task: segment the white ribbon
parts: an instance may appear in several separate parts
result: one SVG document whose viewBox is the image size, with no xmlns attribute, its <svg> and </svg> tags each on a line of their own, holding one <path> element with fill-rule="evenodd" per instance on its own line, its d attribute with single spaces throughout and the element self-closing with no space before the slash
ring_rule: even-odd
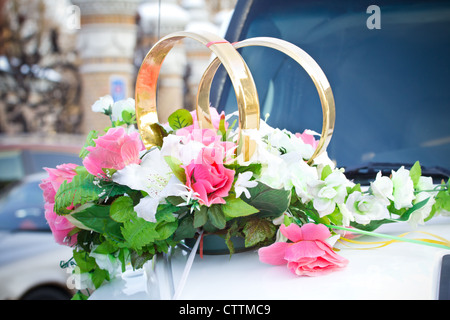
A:
<svg viewBox="0 0 450 320">
<path fill-rule="evenodd" d="M 183 290 L 188 276 L 192 266 L 195 257 L 198 249 L 198 247 L 202 237 L 203 231 L 200 231 L 197 239 L 195 244 L 190 253 L 183 272 L 180 282 L 177 287 L 174 294 L 173 299 L 173 300 L 177 300 L 180 296 Z"/>
</svg>

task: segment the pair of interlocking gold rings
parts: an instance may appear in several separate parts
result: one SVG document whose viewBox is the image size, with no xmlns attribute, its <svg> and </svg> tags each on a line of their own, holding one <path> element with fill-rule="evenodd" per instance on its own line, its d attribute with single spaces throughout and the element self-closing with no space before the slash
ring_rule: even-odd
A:
<svg viewBox="0 0 450 320">
<path fill-rule="evenodd" d="M 308 162 L 309 164 L 327 148 L 333 134 L 335 119 L 335 106 L 334 99 L 330 85 L 324 73 L 317 63 L 304 51 L 291 43 L 277 38 L 263 37 L 251 38 L 232 44 L 217 35 L 205 31 L 193 33 L 193 32 L 180 31 L 161 38 L 150 50 L 143 61 L 137 77 L 135 95 L 137 124 L 144 144 L 147 150 L 161 142 L 160 131 L 154 127 L 158 120 L 156 101 L 157 83 L 159 72 L 165 57 L 178 41 L 184 38 L 191 38 L 208 47 L 217 57 L 210 63 L 202 77 L 198 89 L 196 110 L 200 128 L 204 129 L 213 128 L 209 107 L 209 103 L 211 84 L 218 67 L 222 64 L 227 72 L 235 91 L 239 113 L 240 143 L 241 148 L 237 152 L 243 156 L 244 161 L 249 161 L 255 150 L 255 143 L 245 134 L 247 129 L 259 129 L 260 117 L 259 101 L 255 83 L 248 67 L 237 49 L 249 46 L 262 46 L 272 48 L 282 52 L 289 56 L 302 66 L 312 79 L 319 94 L 323 115 L 322 133 L 317 148 Z"/>
</svg>

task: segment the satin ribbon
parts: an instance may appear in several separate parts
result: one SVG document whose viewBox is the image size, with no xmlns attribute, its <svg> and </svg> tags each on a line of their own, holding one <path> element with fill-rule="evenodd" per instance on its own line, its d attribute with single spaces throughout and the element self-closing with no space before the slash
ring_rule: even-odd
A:
<svg viewBox="0 0 450 320">
<path fill-rule="evenodd" d="M 379 245 L 371 248 L 354 248 L 357 249 L 362 249 L 360 250 L 380 248 L 396 242 L 407 242 L 417 244 L 425 245 L 450 250 L 450 241 L 444 238 L 434 234 L 422 231 L 413 231 L 402 234 L 398 236 L 394 236 L 390 235 L 372 232 L 356 229 L 329 225 L 325 224 L 328 228 L 343 230 L 354 233 L 359 233 L 365 235 L 390 239 L 386 241 L 362 241 L 345 238 L 341 238 L 340 240 L 350 243 L 366 245 Z M 439 240 L 427 239 L 414 239 L 406 238 L 404 237 L 412 233 L 419 233 L 424 234 L 433 237 Z"/>
<path fill-rule="evenodd" d="M 198 249 L 199 245 L 203 238 L 203 231 L 200 231 L 199 235 L 190 253 L 183 272 L 180 282 L 177 287 L 174 294 L 173 299 L 173 300 L 177 300 L 180 296 L 184 288 L 187 279 L 191 269 L 196 254 Z"/>
</svg>

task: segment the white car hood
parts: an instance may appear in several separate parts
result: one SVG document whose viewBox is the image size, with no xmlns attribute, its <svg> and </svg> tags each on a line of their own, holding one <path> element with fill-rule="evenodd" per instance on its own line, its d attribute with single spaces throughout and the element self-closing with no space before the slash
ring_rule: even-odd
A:
<svg viewBox="0 0 450 320">
<path fill-rule="evenodd" d="M 380 299 L 437 299 L 440 266 L 443 255 L 450 254 L 450 250 L 415 244 L 402 242 L 375 249 L 365 250 L 343 247 L 339 254 L 348 259 L 351 263 L 345 268 L 327 275 L 315 277 L 299 277 L 291 273 L 286 266 L 273 266 L 261 263 L 256 252 L 252 251 L 230 255 L 204 255 L 202 259 L 197 253 L 194 262 L 178 299 L 202 300 L 223 299 Z M 188 254 L 176 248 L 170 259 L 172 264 L 165 263 L 163 259 L 159 259 L 153 272 L 148 272 L 151 268 L 150 263 L 145 270 L 129 271 L 94 292 L 90 299 L 171 299 L 179 286 Z M 416 230 L 429 232 L 450 240 L 450 217 L 438 217 Z M 404 232 L 413 231 L 407 223 L 385 225 L 376 231 L 398 236 Z M 425 238 L 423 234 L 411 233 L 409 238 Z M 364 241 L 379 241 L 379 238 L 363 237 Z M 171 281 L 175 285 L 171 289 Z"/>
</svg>

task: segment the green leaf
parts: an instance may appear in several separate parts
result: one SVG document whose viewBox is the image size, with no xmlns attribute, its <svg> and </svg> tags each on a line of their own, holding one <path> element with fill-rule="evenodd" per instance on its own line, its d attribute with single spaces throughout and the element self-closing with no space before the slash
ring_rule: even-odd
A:
<svg viewBox="0 0 450 320">
<path fill-rule="evenodd" d="M 121 224 L 111 219 L 110 214 L 110 206 L 106 206 L 94 204 L 90 203 L 83 206 L 82 210 L 77 211 L 72 214 L 71 217 L 79 221 L 85 226 L 90 229 L 101 234 L 109 235 L 122 240 L 122 236 L 120 230 Z"/>
<path fill-rule="evenodd" d="M 165 222 L 158 223 L 155 229 L 155 230 L 158 234 L 158 236 L 155 240 L 165 240 L 171 236 L 176 230 L 178 226 L 178 221 L 169 222 L 163 221 Z"/>
<path fill-rule="evenodd" d="M 157 211 L 155 217 L 158 222 L 163 221 L 169 222 L 173 222 L 176 221 L 176 216 L 175 218 L 174 213 L 180 210 L 180 208 L 175 206 L 170 203 L 166 203 L 168 204 L 160 204 L 157 209 Z"/>
<path fill-rule="evenodd" d="M 95 253 L 104 254 L 111 254 L 117 251 L 118 249 L 118 247 L 115 242 L 107 240 L 103 242 L 94 250 Z"/>
<path fill-rule="evenodd" d="M 332 170 L 330 166 L 328 165 L 327 165 L 322 169 L 321 176 L 321 180 L 325 180 L 328 176 L 329 175 L 332 173 Z"/>
<path fill-rule="evenodd" d="M 225 216 L 222 210 L 222 206 L 220 205 L 212 205 L 207 211 L 209 219 L 213 226 L 219 229 L 224 229 L 226 225 L 226 221 Z"/>
<path fill-rule="evenodd" d="M 73 253 L 73 257 L 77 265 L 80 269 L 80 273 L 89 272 L 96 267 L 96 263 L 94 258 L 90 257 L 88 253 L 85 251 L 78 251 L 74 250 Z"/>
<path fill-rule="evenodd" d="M 246 224 L 242 232 L 245 234 L 245 247 L 251 247 L 256 245 L 266 240 L 270 240 L 275 235 L 276 231 L 276 227 L 270 221 L 263 219 L 250 219 Z"/>
<path fill-rule="evenodd" d="M 220 117 L 219 127 L 218 132 L 221 134 L 223 142 L 224 141 L 226 141 L 226 135 L 225 120 L 225 116 L 223 113 Z"/>
<path fill-rule="evenodd" d="M 192 116 L 188 110 L 184 109 L 178 109 L 169 116 L 168 121 L 170 126 L 173 130 L 177 130 L 182 128 L 193 124 L 193 120 Z"/>
<path fill-rule="evenodd" d="M 110 276 L 108 271 L 98 268 L 97 267 L 91 275 L 91 278 L 94 285 L 97 290 L 101 285 L 102 285 L 105 280 L 108 281 L 110 280 Z"/>
<path fill-rule="evenodd" d="M 136 216 L 131 220 L 124 223 L 121 229 L 123 236 L 128 244 L 132 249 L 139 250 L 144 246 L 150 244 L 160 237 L 159 233 L 156 230 L 156 224 L 145 220 L 142 218 Z"/>
<path fill-rule="evenodd" d="M 422 173 L 421 171 L 421 167 L 419 161 L 415 162 L 415 163 L 410 170 L 410 176 L 413 182 L 414 186 L 417 186 L 418 183 Z"/>
<path fill-rule="evenodd" d="M 207 222 L 208 218 L 208 213 L 207 215 L 208 208 L 205 206 L 201 206 L 199 210 L 194 211 L 194 226 L 195 228 L 199 228 L 201 227 Z"/>
<path fill-rule="evenodd" d="M 110 216 L 114 221 L 119 222 L 123 222 L 121 223 L 128 221 L 134 217 L 136 215 L 134 209 L 133 201 L 130 197 L 126 196 L 122 196 L 113 201 L 110 208 Z"/>
<path fill-rule="evenodd" d="M 93 140 L 98 138 L 98 131 L 94 130 L 93 130 L 88 133 L 88 134 L 84 145 L 82 149 L 80 150 L 79 157 L 83 159 L 90 153 L 85 149 L 90 146 L 95 146 L 95 141 Z"/>
<path fill-rule="evenodd" d="M 175 230 L 174 239 L 175 241 L 179 241 L 188 238 L 192 238 L 195 236 L 196 232 L 196 228 L 194 228 L 193 223 L 194 218 L 190 215 L 186 215 L 186 216 L 182 218 L 179 222 L 179 225 L 176 231 Z"/>
<path fill-rule="evenodd" d="M 186 175 L 185 170 L 181 167 L 182 163 L 182 162 L 174 157 L 170 156 L 165 156 L 164 158 L 166 162 L 169 166 L 172 171 L 177 178 L 184 184 L 186 183 Z"/>
<path fill-rule="evenodd" d="M 351 222 L 350 225 L 355 228 L 360 230 L 367 231 L 373 231 L 380 227 L 380 226 L 388 223 L 392 223 L 396 222 L 395 220 L 387 219 L 383 219 L 381 220 L 373 220 L 369 223 L 365 225 L 359 224 L 355 222 Z"/>
<path fill-rule="evenodd" d="M 77 175 L 75 175 L 69 184 L 66 180 L 62 183 L 55 196 L 55 204 L 54 209 L 57 214 L 66 214 L 71 212 L 66 208 L 72 205 L 78 205 L 97 200 L 99 199 L 99 195 L 103 190 L 94 183 L 95 176 L 89 174 L 84 167 L 77 167 Z"/>
<path fill-rule="evenodd" d="M 427 198 L 415 204 L 410 208 L 403 214 L 402 214 L 400 218 L 396 219 L 399 221 L 407 221 L 413 212 L 420 209 L 424 206 L 425 206 L 428 201 L 431 198 Z"/>
<path fill-rule="evenodd" d="M 240 198 L 231 198 L 226 200 L 226 202 L 222 207 L 223 213 L 224 213 L 226 217 L 231 218 L 246 216 L 259 212 L 260 211 L 251 205 L 250 205 Z"/>
<path fill-rule="evenodd" d="M 278 217 L 287 210 L 288 206 L 289 206 L 291 193 L 289 190 L 279 189 L 274 189 L 262 183 L 258 183 L 256 187 L 248 189 L 250 194 L 250 199 L 244 198 L 242 199 L 247 203 L 260 211 L 256 215 L 261 218 L 269 217 L 273 219 Z"/>
</svg>

